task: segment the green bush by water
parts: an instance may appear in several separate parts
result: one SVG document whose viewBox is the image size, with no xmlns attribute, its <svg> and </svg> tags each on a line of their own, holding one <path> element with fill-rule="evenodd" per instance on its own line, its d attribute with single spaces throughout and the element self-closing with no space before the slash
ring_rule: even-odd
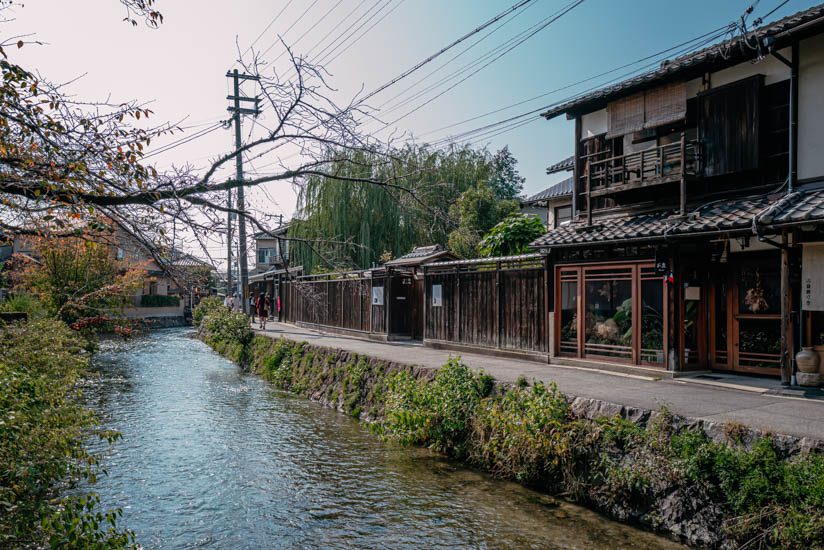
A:
<svg viewBox="0 0 824 550">
<path fill-rule="evenodd" d="M 0 548 L 37 548 L 45 546 L 64 549 L 105 549 L 134 548 L 134 534 L 117 530 L 116 523 L 121 511 L 100 511 L 99 499 L 93 494 L 74 497 L 63 497 L 59 490 L 79 480 L 94 482 L 98 474 L 97 459 L 86 450 L 87 437 L 99 437 L 113 444 L 120 435 L 114 432 L 99 430 L 93 414 L 78 403 L 79 392 L 74 390 L 88 364 L 88 354 L 83 352 L 85 341 L 61 322 L 54 320 L 41 320 L 32 322 L 10 324 L 0 329 Z"/>
</svg>

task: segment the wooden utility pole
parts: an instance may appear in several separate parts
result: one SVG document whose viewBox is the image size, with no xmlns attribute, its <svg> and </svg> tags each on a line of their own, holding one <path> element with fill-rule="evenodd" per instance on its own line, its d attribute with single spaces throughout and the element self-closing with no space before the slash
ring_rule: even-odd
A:
<svg viewBox="0 0 824 550">
<path fill-rule="evenodd" d="M 243 183 L 243 165 L 242 154 L 238 152 L 236 156 L 236 179 L 240 183 L 237 188 L 237 209 L 240 213 L 238 221 L 239 251 L 240 291 L 243 312 L 248 314 L 248 298 L 247 294 L 248 280 L 248 259 L 246 237 L 246 226 L 244 214 L 245 210 L 245 200 Z M 250 114 L 257 116 L 260 112 L 258 106 L 259 98 L 244 97 L 240 96 L 240 80 L 251 80 L 258 81 L 259 77 L 251 75 L 240 74 L 237 69 L 228 72 L 226 76 L 233 79 L 233 94 L 226 97 L 234 104 L 226 109 L 234 114 L 235 132 L 235 143 L 236 151 L 239 151 L 242 145 L 241 136 L 241 114 Z M 241 101 L 253 102 L 254 108 L 241 108 Z M 230 282 L 231 280 L 231 239 L 230 242 L 229 262 Z M 231 213 L 229 213 L 229 234 L 231 237 Z M 229 201 L 231 209 L 231 190 Z"/>
</svg>

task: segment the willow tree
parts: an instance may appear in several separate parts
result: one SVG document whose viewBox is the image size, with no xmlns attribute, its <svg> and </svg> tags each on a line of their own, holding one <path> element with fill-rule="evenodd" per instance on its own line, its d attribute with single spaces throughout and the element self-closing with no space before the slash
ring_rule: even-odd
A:
<svg viewBox="0 0 824 550">
<path fill-rule="evenodd" d="M 293 265 L 302 265 L 307 272 L 315 272 L 320 265 L 323 269 L 345 269 L 369 267 L 387 251 L 394 256 L 407 252 L 416 242 L 413 219 L 403 205 L 409 198 L 399 185 L 392 188 L 359 181 L 350 181 L 314 175 L 308 178 L 302 187 L 299 199 L 300 219 L 291 225 L 290 238 L 298 241 L 293 245 L 292 260 Z M 331 153 L 339 156 L 334 173 L 337 177 L 358 180 L 385 176 L 375 173 L 388 170 L 390 165 L 381 163 L 369 152 L 357 151 L 347 154 Z"/>
</svg>

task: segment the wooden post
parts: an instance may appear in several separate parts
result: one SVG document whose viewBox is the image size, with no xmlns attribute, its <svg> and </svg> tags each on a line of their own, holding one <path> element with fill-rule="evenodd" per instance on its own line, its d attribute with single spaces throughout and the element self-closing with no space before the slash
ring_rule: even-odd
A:
<svg viewBox="0 0 824 550">
<path fill-rule="evenodd" d="M 680 340 L 679 335 L 679 325 L 680 327 L 678 312 L 680 311 L 677 288 L 681 281 L 678 279 L 673 283 L 666 282 L 665 309 L 666 307 L 665 318 L 666 325 L 664 342 L 665 362 L 667 370 L 672 371 L 679 371 L 681 362 L 680 357 L 679 344 Z M 675 255 L 673 251 L 670 251 L 668 261 L 668 267 L 671 272 L 676 273 Z"/>
<path fill-rule="evenodd" d="M 370 333 L 374 332 L 373 312 L 372 297 L 372 289 L 374 286 L 374 280 L 373 273 L 370 272 L 369 287 L 368 301 L 369 305 L 369 331 Z"/>
<path fill-rule="evenodd" d="M 786 386 L 790 384 L 792 373 L 792 361 L 789 352 L 789 343 L 787 339 L 787 334 L 789 331 L 790 311 L 789 288 L 789 255 L 788 236 L 786 231 L 782 232 L 781 264 L 780 268 L 781 316 L 781 334 L 780 347 L 781 355 L 780 359 L 781 373 L 781 383 Z"/>
<path fill-rule="evenodd" d="M 549 272 L 550 268 L 549 255 L 544 255 L 544 283 L 543 292 L 544 290 L 543 310 L 544 326 L 545 332 L 543 336 L 545 339 L 545 347 L 547 354 L 547 358 L 549 357 L 550 345 L 550 317 L 549 312 L 550 284 L 550 279 Z"/>
<path fill-rule="evenodd" d="M 586 190 L 587 198 L 586 196 L 587 206 L 587 224 L 588 226 L 592 225 L 592 216 L 591 193 L 591 163 L 587 170 Z"/>
<path fill-rule="evenodd" d="M 459 268 L 456 267 L 455 275 L 456 281 L 455 280 L 456 296 L 456 342 L 462 342 L 461 336 L 462 338 L 461 321 L 461 306 L 460 277 L 460 273 Z"/>
<path fill-rule="evenodd" d="M 686 216 L 686 142 L 685 135 L 682 131 L 680 141 L 680 149 L 681 153 L 680 166 L 681 173 L 680 178 L 680 216 Z"/>
<path fill-rule="evenodd" d="M 425 342 L 427 337 L 428 313 L 429 309 L 428 286 L 426 276 L 426 267 L 424 264 L 423 269 L 423 284 L 424 288 L 423 293 L 423 326 L 422 341 Z"/>
<path fill-rule="evenodd" d="M 385 323 L 385 331 L 388 340 L 390 333 L 391 323 L 390 325 L 391 306 L 390 308 L 391 300 L 391 268 L 387 268 L 385 273 L 384 286 L 384 301 Z"/>
<path fill-rule="evenodd" d="M 496 308 L 497 318 L 497 347 L 502 349 L 503 345 L 503 290 L 501 268 L 501 262 L 496 262 L 496 284 L 497 304 Z"/>
</svg>

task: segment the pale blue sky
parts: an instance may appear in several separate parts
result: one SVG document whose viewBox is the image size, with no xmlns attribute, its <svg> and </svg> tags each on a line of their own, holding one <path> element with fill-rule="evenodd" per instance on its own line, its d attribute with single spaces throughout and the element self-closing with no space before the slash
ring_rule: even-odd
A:
<svg viewBox="0 0 824 550">
<path fill-rule="evenodd" d="M 120 23 L 123 13 L 117 0 L 28 0 L 17 12 L 17 20 L 3 28 L 7 36 L 20 32 L 37 32 L 36 38 L 49 43 L 12 52 L 12 58 L 37 68 L 51 80 L 66 80 L 86 74 L 70 87 L 79 97 L 152 100 L 157 121 L 189 117 L 187 123 L 204 123 L 226 117 L 226 72 L 237 55 L 235 39 L 244 50 L 289 0 L 156 0 L 166 20 L 157 32 Z M 399 129 L 428 140 L 445 137 L 448 131 L 433 130 L 570 84 L 681 43 L 739 18 L 752 0 L 585 0 L 583 4 L 474 76 L 397 124 Z M 297 53 L 305 53 L 353 10 L 357 13 L 378 2 L 386 7 L 366 28 L 388 12 L 392 12 L 327 67 L 339 98 L 349 98 L 362 87 L 370 91 L 511 5 L 516 0 L 318 0 L 294 27 L 290 25 L 312 4 L 312 0 L 293 0 L 272 28 L 255 45 L 258 50 L 266 49 L 281 32 Z M 541 120 L 481 142 L 494 150 L 508 144 L 519 162 L 527 195 L 537 192 L 566 175 L 546 176 L 546 166 L 571 154 L 573 124 L 561 117 L 549 122 Z M 437 74 L 445 76 L 568 4 L 569 0 L 534 0 L 523 12 Z M 231 148 L 232 132 L 219 131 L 156 157 L 159 167 L 190 162 L 201 168 L 208 159 Z M 250 200 L 260 209 L 290 217 L 296 199 L 289 184 L 274 184 L 250 194 Z M 618 73 L 455 128 L 459 132 L 546 105 L 623 73 Z M 459 47 L 369 101 L 376 107 L 461 51 Z M 789 0 L 770 20 L 810 7 L 810 0 Z M 781 0 L 760 0 L 750 21 L 776 7 Z M 294 41 L 331 9 L 330 14 L 302 39 Z M 266 158 L 256 160 L 253 167 L 265 172 Z M 276 46 L 263 58 L 272 59 L 281 51 Z M 416 106 L 431 96 L 427 95 L 410 104 Z M 421 83 L 413 92 L 437 78 Z"/>
</svg>

